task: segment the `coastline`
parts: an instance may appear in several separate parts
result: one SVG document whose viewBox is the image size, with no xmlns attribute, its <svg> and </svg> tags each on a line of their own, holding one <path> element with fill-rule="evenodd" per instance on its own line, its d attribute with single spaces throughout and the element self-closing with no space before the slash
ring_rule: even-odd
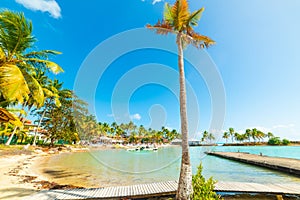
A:
<svg viewBox="0 0 300 200">
<path fill-rule="evenodd" d="M 77 186 L 69 185 L 59 185 L 58 183 L 52 182 L 42 173 L 37 170 L 37 168 L 43 160 L 52 156 L 64 153 L 71 153 L 87 151 L 87 149 L 83 148 L 76 148 L 66 149 L 58 151 L 58 148 L 50 149 L 35 147 L 31 152 L 27 151 L 18 155 L 12 154 L 5 155 L 1 155 L 0 160 L 0 169 L 1 173 L 0 184 L 0 199 L 10 199 L 19 200 L 34 194 L 42 190 L 55 189 L 59 189 L 82 188 Z"/>
<path fill-rule="evenodd" d="M 57 182 L 53 182 L 49 176 L 41 170 L 41 166 L 45 160 L 53 158 L 53 156 L 59 156 L 65 154 L 90 151 L 86 148 L 60 147 L 51 149 L 38 147 L 30 147 L 31 151 L 23 151 L 25 152 L 18 155 L 12 154 L 6 155 L 2 155 L 0 150 L 0 170 L 2 174 L 0 181 L 0 199 L 15 199 L 17 200 L 27 198 L 32 195 L 42 190 L 57 189 L 85 188 L 90 188 L 87 186 L 78 184 L 71 185 Z M 111 146 L 101 146 L 97 148 L 92 147 L 91 150 L 98 150 L 115 149 Z"/>
</svg>

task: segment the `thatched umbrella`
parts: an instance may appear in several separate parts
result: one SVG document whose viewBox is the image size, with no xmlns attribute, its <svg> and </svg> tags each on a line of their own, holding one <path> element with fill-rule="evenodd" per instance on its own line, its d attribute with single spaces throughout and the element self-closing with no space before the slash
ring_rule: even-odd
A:
<svg viewBox="0 0 300 200">
<path fill-rule="evenodd" d="M 4 122 L 5 123 L 9 122 L 13 124 L 18 125 L 21 123 L 19 119 L 12 114 L 10 112 L 3 108 L 0 108 L 0 122 Z"/>
</svg>

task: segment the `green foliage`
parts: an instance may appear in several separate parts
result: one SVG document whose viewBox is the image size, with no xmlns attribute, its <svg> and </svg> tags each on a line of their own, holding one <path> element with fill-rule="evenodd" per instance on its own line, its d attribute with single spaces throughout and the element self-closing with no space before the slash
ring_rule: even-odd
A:
<svg viewBox="0 0 300 200">
<path fill-rule="evenodd" d="M 287 139 L 283 139 L 282 142 L 283 145 L 289 145 L 290 143 L 291 142 Z"/>
<path fill-rule="evenodd" d="M 279 137 L 272 137 L 274 138 L 270 138 L 268 142 L 269 145 L 280 145 L 281 143 L 281 141 Z"/>
<path fill-rule="evenodd" d="M 206 181 L 202 174 L 202 165 L 201 163 L 198 167 L 197 173 L 194 176 L 193 174 L 192 181 L 193 190 L 192 199 L 195 200 L 215 200 L 220 199 L 220 196 L 216 194 L 213 190 L 214 190 L 214 185 L 216 182 L 211 177 Z"/>
</svg>

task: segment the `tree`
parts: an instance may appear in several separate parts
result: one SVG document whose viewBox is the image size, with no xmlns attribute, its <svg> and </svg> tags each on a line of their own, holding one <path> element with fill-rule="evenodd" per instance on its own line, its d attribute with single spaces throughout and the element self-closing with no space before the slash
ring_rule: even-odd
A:
<svg viewBox="0 0 300 200">
<path fill-rule="evenodd" d="M 210 144 L 212 144 L 212 141 L 216 139 L 215 138 L 213 134 L 211 133 L 209 133 L 207 137 L 208 141 L 209 139 Z"/>
<path fill-rule="evenodd" d="M 47 68 L 54 73 L 58 73 L 63 71 L 61 67 L 55 63 L 48 60 L 48 55 L 55 54 L 60 54 L 60 52 L 50 50 L 36 51 L 30 51 L 30 49 L 34 47 L 34 43 L 36 40 L 32 35 L 32 23 L 25 18 L 23 13 L 19 13 L 6 10 L 0 12 L 0 83 L 0 93 L 3 98 L 10 101 L 17 101 L 21 103 L 28 99 L 28 95 L 30 92 L 28 85 L 32 80 L 30 72 L 38 65 L 43 64 Z"/>
<path fill-rule="evenodd" d="M 253 128 L 251 132 L 252 133 L 252 137 L 254 141 L 255 143 L 256 141 L 256 140 L 258 137 L 258 133 L 256 128 Z"/>
<path fill-rule="evenodd" d="M 274 137 L 274 134 L 270 132 L 269 133 L 268 131 L 267 136 L 269 140 L 270 138 Z"/>
<path fill-rule="evenodd" d="M 233 144 L 234 138 L 235 133 L 234 128 L 229 128 L 229 133 L 231 137 L 232 142 Z"/>
<path fill-rule="evenodd" d="M 203 134 L 203 135 L 201 139 L 202 142 L 204 142 L 208 139 L 208 135 L 209 135 L 208 131 L 204 131 Z"/>
<path fill-rule="evenodd" d="M 228 132 L 224 132 L 223 137 L 226 141 L 226 144 L 230 135 Z"/>
<path fill-rule="evenodd" d="M 189 151 L 188 136 L 188 127 L 186 105 L 186 91 L 184 69 L 183 48 L 190 44 L 200 48 L 208 47 L 216 42 L 206 36 L 198 34 L 194 31 L 193 27 L 198 25 L 198 21 L 200 20 L 204 7 L 194 12 L 190 13 L 188 4 L 187 0 L 176 0 L 173 6 L 167 3 L 165 5 L 164 18 L 162 21 L 158 21 L 156 25 L 147 25 L 148 28 L 156 30 L 156 34 L 164 34 L 173 33 L 177 36 L 176 41 L 178 49 L 178 65 L 179 71 L 180 93 L 180 113 L 181 123 L 182 145 L 182 154 L 180 175 L 177 193 L 176 196 L 177 199 L 189 199 L 192 192 L 192 175 Z"/>
<path fill-rule="evenodd" d="M 251 129 L 246 129 L 245 134 L 245 139 L 249 139 L 248 140 L 250 143 L 252 133 Z"/>
<path fill-rule="evenodd" d="M 59 65 L 49 60 L 47 56 L 55 54 L 60 54 L 60 52 L 50 50 L 36 51 L 29 51 L 34 47 L 34 43 L 36 40 L 32 35 L 32 23 L 25 18 L 23 13 L 18 13 L 6 10 L 0 12 L 0 98 L 4 103 L 6 105 L 10 103 L 21 103 L 24 107 L 28 105 L 29 97 L 34 100 L 31 105 L 41 106 L 44 100 L 42 88 L 34 76 L 35 69 L 42 66 L 54 73 L 58 73 L 63 71 Z M 7 143 L 8 146 L 17 129 L 16 127 Z"/>
</svg>

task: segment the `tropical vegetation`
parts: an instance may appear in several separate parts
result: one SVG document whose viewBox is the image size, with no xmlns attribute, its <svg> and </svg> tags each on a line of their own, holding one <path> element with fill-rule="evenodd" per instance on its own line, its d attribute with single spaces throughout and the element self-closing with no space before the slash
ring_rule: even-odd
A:
<svg viewBox="0 0 300 200">
<path fill-rule="evenodd" d="M 192 176 L 192 182 L 193 192 L 191 197 L 193 197 L 190 199 L 197 200 L 217 200 L 222 198 L 215 192 L 214 191 L 214 186 L 216 182 L 211 176 L 207 181 L 205 178 L 202 174 L 202 168 L 203 170 L 202 164 L 200 164 L 197 169 L 197 170 L 196 174 Z"/>
<path fill-rule="evenodd" d="M 268 140 L 267 144 L 272 145 L 286 145 L 290 144 L 290 141 L 286 139 L 284 139 L 281 141 L 279 137 L 274 136 L 274 134 L 270 132 L 266 133 L 256 128 L 250 129 L 246 129 L 244 133 L 239 133 L 234 130 L 235 129 L 231 127 L 229 130 L 224 132 L 222 138 L 225 139 L 226 143 L 228 143 L 228 138 L 232 137 L 231 138 L 231 143 L 233 143 L 235 142 L 239 144 L 244 143 L 250 144 L 254 144 L 261 143 L 267 139 L 269 139 Z"/>
</svg>

